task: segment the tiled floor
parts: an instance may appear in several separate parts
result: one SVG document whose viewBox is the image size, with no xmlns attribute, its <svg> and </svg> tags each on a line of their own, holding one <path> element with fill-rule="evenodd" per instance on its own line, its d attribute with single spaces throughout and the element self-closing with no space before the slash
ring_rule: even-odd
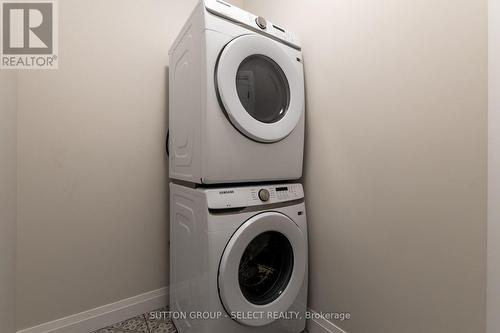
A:
<svg viewBox="0 0 500 333">
<path fill-rule="evenodd" d="M 174 325 L 167 315 L 168 307 L 149 312 L 144 314 L 107 327 L 93 332 L 91 333 L 178 333 Z"/>
</svg>

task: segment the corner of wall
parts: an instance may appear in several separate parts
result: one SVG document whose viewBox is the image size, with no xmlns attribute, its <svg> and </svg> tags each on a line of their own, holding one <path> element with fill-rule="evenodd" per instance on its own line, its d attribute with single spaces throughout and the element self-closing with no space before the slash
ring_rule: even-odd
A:
<svg viewBox="0 0 500 333">
<path fill-rule="evenodd" d="M 15 333 L 15 292 L 17 225 L 17 76 L 17 72 L 3 71 L 0 75 L 0 100 L 2 104 L 0 110 L 0 254 L 0 332 Z"/>
</svg>

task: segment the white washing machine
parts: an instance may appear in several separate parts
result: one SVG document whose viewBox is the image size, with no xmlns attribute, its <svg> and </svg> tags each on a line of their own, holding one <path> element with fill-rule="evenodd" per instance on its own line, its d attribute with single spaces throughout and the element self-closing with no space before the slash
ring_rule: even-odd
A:
<svg viewBox="0 0 500 333">
<path fill-rule="evenodd" d="M 302 54 L 298 40 L 287 30 L 252 14 L 219 0 L 206 0 L 198 3 L 170 50 L 169 88 L 170 168 L 170 178 L 201 184 L 272 181 L 300 179 L 302 172 L 304 132 L 304 88 Z"/>
<path fill-rule="evenodd" d="M 199 189 L 186 187 L 171 183 L 170 276 L 170 308 L 176 327 L 180 333 L 230 332 L 239 333 L 297 333 L 304 331 L 307 296 L 308 260 L 307 229 L 303 190 L 301 184 L 268 185 L 245 187 Z"/>
</svg>

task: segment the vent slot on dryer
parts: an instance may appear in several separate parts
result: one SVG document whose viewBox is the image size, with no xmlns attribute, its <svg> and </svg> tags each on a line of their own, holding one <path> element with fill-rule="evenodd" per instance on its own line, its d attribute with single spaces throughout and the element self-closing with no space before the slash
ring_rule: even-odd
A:
<svg viewBox="0 0 500 333">
<path fill-rule="evenodd" d="M 273 27 L 278 30 L 284 33 L 285 33 L 285 30 L 282 28 L 273 24 Z"/>
</svg>

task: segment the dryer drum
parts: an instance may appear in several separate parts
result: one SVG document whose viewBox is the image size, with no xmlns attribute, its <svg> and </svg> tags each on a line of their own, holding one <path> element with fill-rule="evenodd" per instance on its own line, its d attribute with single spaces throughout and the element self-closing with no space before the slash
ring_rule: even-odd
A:
<svg viewBox="0 0 500 333">
<path fill-rule="evenodd" d="M 285 115 L 288 109 L 290 102 L 290 88 L 285 74 L 278 64 L 269 57 L 262 55 L 251 55 L 243 60 L 237 71 L 236 82 L 236 87 L 239 98 L 244 108 L 253 118 L 264 123 L 274 123 L 282 119 Z"/>
</svg>

